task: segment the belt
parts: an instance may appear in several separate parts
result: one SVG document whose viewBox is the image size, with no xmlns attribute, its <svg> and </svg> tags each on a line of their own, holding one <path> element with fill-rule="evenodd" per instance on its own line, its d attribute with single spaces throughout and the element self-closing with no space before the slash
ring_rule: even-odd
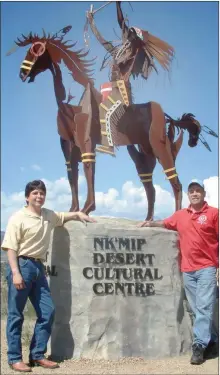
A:
<svg viewBox="0 0 220 375">
<path fill-rule="evenodd" d="M 38 262 L 42 262 L 42 260 L 38 258 L 24 256 L 20 256 L 17 258 L 28 259 Z"/>
</svg>

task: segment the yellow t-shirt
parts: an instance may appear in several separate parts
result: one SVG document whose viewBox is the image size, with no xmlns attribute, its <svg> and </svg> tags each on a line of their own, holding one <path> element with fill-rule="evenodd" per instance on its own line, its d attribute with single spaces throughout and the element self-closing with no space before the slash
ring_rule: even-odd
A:
<svg viewBox="0 0 220 375">
<path fill-rule="evenodd" d="M 58 213 L 48 209 L 42 208 L 40 216 L 30 211 L 27 207 L 23 207 L 23 208 L 14 214 L 9 220 L 6 230 L 3 242 L 1 248 L 5 250 L 11 249 L 17 252 L 18 256 L 26 256 L 35 258 L 43 260 L 46 260 L 46 256 L 47 250 L 49 246 L 50 240 L 50 236 L 52 229 L 58 226 L 62 226 L 64 222 L 65 213 L 63 212 Z"/>
</svg>

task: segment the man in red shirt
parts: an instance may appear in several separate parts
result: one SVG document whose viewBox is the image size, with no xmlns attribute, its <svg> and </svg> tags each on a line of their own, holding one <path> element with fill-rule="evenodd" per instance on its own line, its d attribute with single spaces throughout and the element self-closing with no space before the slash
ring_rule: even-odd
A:
<svg viewBox="0 0 220 375">
<path fill-rule="evenodd" d="M 146 221 L 138 225 L 140 227 L 160 227 L 172 230 L 177 231 L 179 235 L 181 258 L 181 270 L 183 274 L 183 281 L 186 295 L 194 316 L 194 323 L 193 328 L 194 338 L 192 348 L 191 364 L 200 364 L 211 354 L 217 354 L 218 350 L 218 338 L 213 329 L 213 318 L 216 299 L 218 274 L 218 266 L 219 227 L 218 220 L 219 212 L 217 208 L 209 206 L 205 200 L 205 191 L 203 183 L 198 180 L 192 180 L 188 187 L 188 196 L 190 203 L 188 208 L 177 211 L 170 217 L 161 221 Z"/>
</svg>

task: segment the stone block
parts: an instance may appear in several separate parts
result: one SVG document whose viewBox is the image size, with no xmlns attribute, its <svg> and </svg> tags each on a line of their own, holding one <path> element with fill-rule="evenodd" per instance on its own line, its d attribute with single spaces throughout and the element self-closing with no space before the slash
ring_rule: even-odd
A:
<svg viewBox="0 0 220 375">
<path fill-rule="evenodd" d="M 66 358 L 117 359 L 124 357 L 137 357 L 150 358 L 181 355 L 189 350 L 191 345 L 191 328 L 189 315 L 184 307 L 184 296 L 179 268 L 179 252 L 177 246 L 177 233 L 168 230 L 156 228 L 136 228 L 134 222 L 123 219 L 110 219 L 98 218 L 98 223 L 86 225 L 79 222 L 69 222 L 63 227 L 55 229 L 52 237 L 46 264 L 52 295 L 56 308 L 56 313 L 51 342 L 51 352 L 54 357 L 62 359 Z"/>
</svg>

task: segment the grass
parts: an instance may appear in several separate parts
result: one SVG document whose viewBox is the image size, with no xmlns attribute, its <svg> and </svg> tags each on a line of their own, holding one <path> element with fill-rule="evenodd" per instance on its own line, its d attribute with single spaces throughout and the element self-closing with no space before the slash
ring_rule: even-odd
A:
<svg viewBox="0 0 220 375">
<path fill-rule="evenodd" d="M 33 334 L 34 330 L 34 321 L 26 320 L 24 320 L 24 322 L 22 330 L 22 345 L 29 347 Z"/>
</svg>

